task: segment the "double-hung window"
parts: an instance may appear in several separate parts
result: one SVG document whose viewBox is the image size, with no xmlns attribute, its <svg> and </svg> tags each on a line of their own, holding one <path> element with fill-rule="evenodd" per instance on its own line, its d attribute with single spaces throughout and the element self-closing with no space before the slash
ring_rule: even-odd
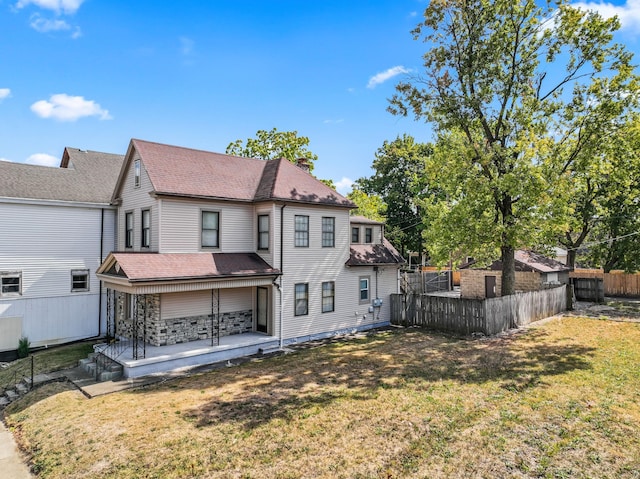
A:
<svg viewBox="0 0 640 479">
<path fill-rule="evenodd" d="M 141 248 L 150 248 L 151 219 L 150 210 L 146 210 L 142 210 L 141 215 Z"/>
<path fill-rule="evenodd" d="M 322 247 L 335 247 L 335 217 L 322 217 Z"/>
<path fill-rule="evenodd" d="M 202 218 L 201 222 L 202 226 L 201 231 L 201 246 L 205 248 L 219 248 L 219 212 L 207 211 L 202 211 Z"/>
<path fill-rule="evenodd" d="M 269 215 L 258 215 L 258 250 L 269 250 Z"/>
<path fill-rule="evenodd" d="M 295 215 L 295 232 L 294 241 L 295 247 L 309 247 L 309 216 L 301 215 Z"/>
<path fill-rule="evenodd" d="M 368 243 L 372 243 L 372 228 L 365 228 L 365 243 L 370 244 Z"/>
<path fill-rule="evenodd" d="M 89 291 L 89 270 L 85 269 L 81 270 L 71 270 L 71 291 L 74 292 Z"/>
<path fill-rule="evenodd" d="M 125 215 L 125 248 L 132 248 L 133 246 L 134 229 L 133 212 L 126 212 Z"/>
<path fill-rule="evenodd" d="M 370 291 L 370 284 L 369 277 L 359 277 L 359 299 L 360 303 L 368 303 L 370 296 L 369 289 Z"/>
<path fill-rule="evenodd" d="M 0 297 L 5 296 L 21 295 L 22 291 L 21 272 L 0 272 Z"/>
<path fill-rule="evenodd" d="M 141 166 L 140 159 L 136 159 L 134 162 L 134 187 L 140 187 L 141 181 L 140 182 L 141 176 Z"/>
<path fill-rule="evenodd" d="M 352 227 L 351 230 L 351 243 L 359 243 L 360 239 L 360 228 L 358 227 Z"/>
<path fill-rule="evenodd" d="M 322 282 L 322 312 L 334 312 L 335 302 L 335 282 Z"/>
<path fill-rule="evenodd" d="M 308 299 L 309 301 L 308 292 L 308 283 L 296 283 L 294 289 L 295 287 L 295 316 L 308 315 Z"/>
</svg>

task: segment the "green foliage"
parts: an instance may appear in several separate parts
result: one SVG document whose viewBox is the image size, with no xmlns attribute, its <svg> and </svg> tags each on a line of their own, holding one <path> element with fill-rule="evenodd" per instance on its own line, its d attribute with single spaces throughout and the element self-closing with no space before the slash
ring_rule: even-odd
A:
<svg viewBox="0 0 640 479">
<path fill-rule="evenodd" d="M 621 119 L 637 102 L 638 80 L 631 65 L 631 56 L 621 45 L 611 44 L 612 34 L 619 26 L 619 21 L 573 8 L 565 2 L 539 4 L 532 0 L 501 0 L 451 1 L 437 0 L 430 3 L 413 35 L 430 46 L 424 57 L 424 73 L 398 85 L 389 107 L 393 114 L 414 116 L 434 123 L 439 136 L 435 153 L 427 168 L 430 176 L 442 181 L 446 201 L 427 201 L 424 206 L 429 228 L 426 240 L 430 253 L 441 263 L 455 252 L 480 258 L 500 252 L 503 262 L 502 295 L 514 292 L 514 252 L 516 248 L 535 245 L 566 231 L 573 209 L 567 206 L 571 170 L 580 169 L 592 158 L 587 152 L 615 130 Z M 554 72 L 547 68 L 553 62 Z"/>
<path fill-rule="evenodd" d="M 356 215 L 363 216 L 372 220 L 383 222 L 385 221 L 386 205 L 382 199 L 377 195 L 373 194 L 369 195 L 354 185 L 352 190 L 346 197 L 357 205 L 357 209 L 351 211 L 351 215 Z"/>
<path fill-rule="evenodd" d="M 19 359 L 20 358 L 26 358 L 29 354 L 30 347 L 30 343 L 27 337 L 21 337 L 18 342 L 18 346 L 17 351 Z"/>
<path fill-rule="evenodd" d="M 255 138 L 246 139 L 246 143 L 239 139 L 227 145 L 226 154 L 268 160 L 284 158 L 295 164 L 297 159 L 302 158 L 309 160 L 310 170 L 313 170 L 315 160 L 317 160 L 317 156 L 308 149 L 308 146 L 310 141 L 308 137 L 298 136 L 297 131 L 285 132 L 281 132 L 274 128 L 270 131 L 262 130 L 258 130 Z"/>
<path fill-rule="evenodd" d="M 408 135 L 404 135 L 392 141 L 385 141 L 382 146 L 377 150 L 372 167 L 375 171 L 373 176 L 366 178 L 361 178 L 356 181 L 357 187 L 367 194 L 379 196 L 386 206 L 386 226 L 385 235 L 403 255 L 409 251 L 420 253 L 424 251 L 422 239 L 423 221 L 420 205 L 421 200 L 432 193 L 425 176 L 425 162 L 432 153 L 432 145 L 415 142 L 414 138 Z"/>
</svg>

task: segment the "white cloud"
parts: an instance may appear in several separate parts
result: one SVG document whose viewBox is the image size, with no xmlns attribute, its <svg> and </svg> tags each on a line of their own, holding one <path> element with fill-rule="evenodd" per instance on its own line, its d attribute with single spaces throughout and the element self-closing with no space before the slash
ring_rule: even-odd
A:
<svg viewBox="0 0 640 479">
<path fill-rule="evenodd" d="M 350 192 L 354 183 L 354 181 L 346 177 L 343 177 L 342 179 L 335 183 L 336 189 L 338 192 L 344 195 Z"/>
<path fill-rule="evenodd" d="M 379 85 L 396 76 L 402 74 L 410 73 L 410 69 L 406 69 L 402 66 L 395 66 L 383 72 L 378 73 L 370 78 L 366 88 L 372 89 Z"/>
<path fill-rule="evenodd" d="M 11 91 L 9 88 L 0 88 L 0 101 L 1 101 L 6 98 L 10 97 Z"/>
<path fill-rule="evenodd" d="M 587 2 L 577 2 L 570 4 L 573 6 L 585 10 L 591 10 L 596 11 L 602 16 L 606 18 L 610 18 L 617 15 L 621 23 L 622 28 L 627 28 L 636 30 L 640 30 L 640 0 L 627 0 L 625 4 L 621 5 L 615 5 L 611 3 L 586 1 Z"/>
<path fill-rule="evenodd" d="M 38 14 L 34 14 L 36 15 L 32 16 L 30 26 L 35 30 L 42 33 L 53 31 L 69 30 L 71 27 L 66 21 L 58 19 L 48 19 L 44 18 Z"/>
<path fill-rule="evenodd" d="M 43 153 L 38 153 L 32 155 L 28 157 L 25 163 L 29 164 L 38 165 L 44 166 L 55 167 L 59 166 L 60 160 L 59 158 Z"/>
<path fill-rule="evenodd" d="M 62 121 L 75 121 L 81 117 L 96 116 L 103 120 L 108 120 L 112 118 L 107 110 L 102 109 L 100 105 L 91 100 L 86 100 L 81 96 L 70 96 L 66 94 L 56 94 L 51 96 L 49 100 L 40 100 L 31 105 L 31 109 L 34 113 L 42 118 L 51 118 Z"/>
<path fill-rule="evenodd" d="M 16 5 L 16 8 L 20 9 L 32 4 L 43 9 L 51 10 L 57 13 L 73 14 L 77 11 L 84 1 L 85 0 L 19 0 Z"/>
</svg>

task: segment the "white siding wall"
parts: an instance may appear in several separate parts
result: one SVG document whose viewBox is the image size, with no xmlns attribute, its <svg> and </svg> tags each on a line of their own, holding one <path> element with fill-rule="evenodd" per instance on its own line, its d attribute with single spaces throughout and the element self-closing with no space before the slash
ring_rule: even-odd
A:
<svg viewBox="0 0 640 479">
<path fill-rule="evenodd" d="M 141 179 L 139 188 L 134 186 L 134 165 L 136 161 L 131 161 L 123 181 L 121 193 L 121 198 L 122 202 L 118 210 L 117 237 L 117 251 L 125 251 L 125 214 L 128 212 L 133 212 L 134 220 L 134 232 L 133 251 L 140 251 L 142 231 L 141 220 L 141 211 L 144 209 L 150 209 L 151 213 L 151 243 L 150 248 L 144 248 L 143 251 L 159 251 L 158 237 L 159 225 L 159 202 L 149 194 L 153 191 L 152 185 L 143 163 L 141 161 Z M 134 160 L 138 157 L 134 151 L 133 156 Z"/>
<path fill-rule="evenodd" d="M 381 244 L 383 236 L 383 229 L 382 225 L 352 223 L 351 226 L 353 228 L 359 228 L 360 232 L 359 237 L 359 244 L 366 244 L 365 240 L 365 236 L 366 228 L 372 228 L 372 244 Z M 351 227 L 349 230 L 349 241 L 351 241 Z"/>
<path fill-rule="evenodd" d="M 160 241 L 161 247 L 161 252 L 194 252 L 203 251 L 200 246 L 201 238 L 201 211 L 220 211 L 220 249 L 205 248 L 204 251 L 211 251 L 228 253 L 239 252 L 256 252 L 256 219 L 254 205 L 250 204 L 215 201 L 182 200 L 162 199 L 161 218 L 162 229 Z"/>
<path fill-rule="evenodd" d="M 161 315 L 162 319 L 170 319 L 193 316 L 211 314 L 212 308 L 212 297 L 211 290 L 198 291 L 181 293 L 166 293 L 161 295 Z M 220 301 L 220 313 L 224 313 L 248 310 L 252 309 L 253 305 L 253 296 L 254 288 L 238 288 L 236 289 L 222 289 L 218 290 Z"/>
<path fill-rule="evenodd" d="M 94 274 L 100 263 L 101 209 L 57 204 L 15 203 L 0 203 L 0 271 L 22 273 L 22 296 L 0 297 L 0 318 L 22 317 L 22 334 L 28 337 L 33 345 L 50 344 L 97 335 L 105 328 L 98 325 L 99 313 L 100 282 Z M 89 269 L 89 292 L 71 292 L 71 271 L 75 269 Z M 104 218 L 103 257 L 113 249 L 113 223 L 115 211 L 105 210 Z M 103 294 L 103 319 L 105 307 Z"/>
</svg>

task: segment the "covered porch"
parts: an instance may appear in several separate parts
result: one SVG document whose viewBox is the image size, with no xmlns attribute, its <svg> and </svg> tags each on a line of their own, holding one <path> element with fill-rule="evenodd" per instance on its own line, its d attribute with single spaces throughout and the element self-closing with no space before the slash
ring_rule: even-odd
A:
<svg viewBox="0 0 640 479">
<path fill-rule="evenodd" d="M 146 253 L 111 253 L 97 272 L 107 290 L 107 344 L 97 347 L 96 352 L 106 360 L 114 361 L 123 366 L 123 376 L 130 378 L 212 363 L 255 354 L 278 347 L 279 343 L 274 322 L 274 281 L 280 273 L 255 254 L 189 253 L 162 254 Z"/>
</svg>

